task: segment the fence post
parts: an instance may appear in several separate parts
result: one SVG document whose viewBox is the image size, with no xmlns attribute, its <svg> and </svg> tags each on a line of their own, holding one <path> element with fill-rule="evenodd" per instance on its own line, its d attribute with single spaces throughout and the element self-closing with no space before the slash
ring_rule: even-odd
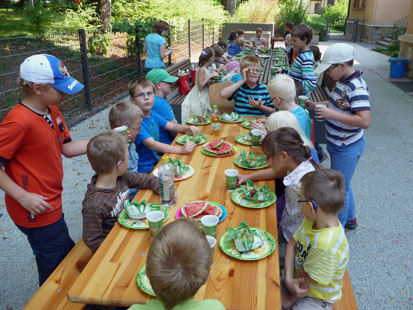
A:
<svg viewBox="0 0 413 310">
<path fill-rule="evenodd" d="M 169 27 L 168 32 L 168 47 L 172 48 L 171 41 L 171 30 Z M 168 56 L 168 66 L 171 66 L 171 60 L 172 58 L 170 53 Z"/>
<path fill-rule="evenodd" d="M 204 45 L 205 31 L 205 27 L 204 20 L 202 17 L 202 50 L 204 50 Z"/>
<path fill-rule="evenodd" d="M 138 77 L 141 77 L 142 75 L 142 62 L 141 58 L 140 43 L 140 39 L 138 35 L 137 28 L 136 30 L 135 40 L 135 44 L 137 55 L 136 53 L 137 61 L 137 69 Z"/>
<path fill-rule="evenodd" d="M 88 63 L 87 46 L 85 31 L 84 29 L 79 29 L 78 32 L 79 36 L 80 48 L 82 64 L 82 69 L 83 79 L 85 94 L 85 100 L 88 107 L 89 112 L 92 111 L 92 101 L 90 84 L 89 69 Z"/>
<path fill-rule="evenodd" d="M 188 21 L 188 51 L 189 57 L 187 58 L 191 59 L 191 22 L 189 18 Z"/>
<path fill-rule="evenodd" d="M 215 29 L 216 28 L 212 27 L 212 44 L 214 44 L 214 35 Z"/>
<path fill-rule="evenodd" d="M 355 30 L 353 32 L 353 42 L 356 42 L 357 41 L 358 27 L 359 21 L 357 18 L 355 21 Z"/>
<path fill-rule="evenodd" d="M 328 42 L 329 36 L 329 32 L 330 22 L 330 18 L 327 18 L 326 27 L 326 38 Z"/>
</svg>

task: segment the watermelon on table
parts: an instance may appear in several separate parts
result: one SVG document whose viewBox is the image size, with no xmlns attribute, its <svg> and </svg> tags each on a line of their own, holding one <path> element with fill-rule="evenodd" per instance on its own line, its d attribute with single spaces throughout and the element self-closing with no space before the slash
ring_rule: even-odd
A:
<svg viewBox="0 0 413 310">
<path fill-rule="evenodd" d="M 218 215 L 220 212 L 221 208 L 215 205 L 209 204 L 208 204 L 206 209 L 200 214 L 192 218 L 196 220 L 201 220 L 203 216 L 209 215 L 213 215 L 218 216 Z"/>
<path fill-rule="evenodd" d="M 206 201 L 197 201 L 189 203 L 181 207 L 181 213 L 187 218 L 193 218 L 199 215 L 207 208 L 208 204 Z"/>
<path fill-rule="evenodd" d="M 220 141 L 216 141 L 208 143 L 203 146 L 204 149 L 216 155 L 225 155 L 233 152 L 233 145 L 230 143 L 223 140 L 218 140 Z M 222 145 L 217 148 L 218 149 L 213 148 L 220 143 Z M 224 141 L 223 143 L 221 142 Z"/>
<path fill-rule="evenodd" d="M 225 141 L 223 138 L 222 140 L 211 142 L 211 145 L 212 149 L 217 150 L 225 143 Z"/>
</svg>

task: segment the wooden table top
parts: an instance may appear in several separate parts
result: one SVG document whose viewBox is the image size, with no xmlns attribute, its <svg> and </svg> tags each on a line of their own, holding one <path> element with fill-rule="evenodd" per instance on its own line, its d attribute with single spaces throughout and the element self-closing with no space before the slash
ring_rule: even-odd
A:
<svg viewBox="0 0 413 310">
<path fill-rule="evenodd" d="M 201 287 L 195 296 L 195 300 L 212 299 L 218 299 L 223 303 L 226 309 L 244 309 L 248 310 L 257 309 L 281 309 L 280 280 L 279 270 L 278 241 L 275 252 L 266 258 L 256 261 L 241 261 L 228 256 L 219 249 L 218 240 L 227 231 L 228 227 L 237 227 L 241 221 L 246 220 L 251 227 L 257 227 L 270 232 L 277 241 L 277 222 L 275 205 L 262 209 L 249 209 L 238 206 L 232 202 L 230 197 L 231 193 L 226 190 L 224 170 L 230 168 L 238 169 L 241 174 L 251 173 L 251 170 L 245 170 L 234 165 L 234 159 L 240 153 L 231 156 L 220 158 L 209 157 L 201 153 L 201 145 L 192 154 L 179 156 L 185 164 L 192 166 L 196 171 L 191 178 L 176 183 L 178 198 L 177 202 L 173 208 L 169 209 L 170 214 L 167 222 L 175 221 L 175 213 L 178 207 L 188 202 L 196 200 L 208 200 L 217 202 L 225 206 L 228 214 L 226 219 L 218 225 L 217 234 L 217 244 L 214 256 L 214 261 L 207 283 Z M 78 302 L 107 305 L 128 306 L 139 303 L 146 303 L 151 297 L 139 289 L 136 279 L 138 271 L 146 261 L 146 256 L 151 240 L 149 230 L 134 230 L 123 227 L 117 223 L 80 275 L 69 291 L 68 296 L 71 301 Z M 238 150 L 252 150 L 256 153 L 262 153 L 261 147 L 256 149 L 236 143 L 234 140 L 237 135 L 249 132 L 240 124 L 227 124 L 221 123 L 221 131 L 219 136 L 211 136 L 210 131 L 210 125 L 199 127 L 201 132 L 207 136 L 209 141 L 213 141 L 223 137 L 236 146 Z M 148 190 L 140 190 L 135 198 L 139 201 L 145 199 L 149 202 L 159 203 L 159 196 Z M 262 181 L 257 184 L 261 186 L 268 184 L 270 189 L 274 190 L 274 181 Z M 171 155 L 174 159 L 179 155 Z"/>
</svg>

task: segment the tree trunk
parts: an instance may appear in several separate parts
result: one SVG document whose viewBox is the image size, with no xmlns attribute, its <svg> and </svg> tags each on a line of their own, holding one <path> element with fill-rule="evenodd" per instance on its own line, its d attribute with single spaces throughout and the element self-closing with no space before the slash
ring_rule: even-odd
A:
<svg viewBox="0 0 413 310">
<path fill-rule="evenodd" d="M 223 0 L 224 8 L 229 12 L 231 16 L 235 14 L 235 0 Z"/>
<path fill-rule="evenodd" d="M 28 0 L 28 5 L 31 5 L 29 6 L 34 7 L 34 0 Z"/>
<path fill-rule="evenodd" d="M 99 15 L 102 22 L 102 29 L 100 29 L 104 32 L 110 32 L 111 28 L 110 20 L 111 18 L 111 0 L 99 0 L 98 2 L 97 11 L 98 15 Z"/>
</svg>

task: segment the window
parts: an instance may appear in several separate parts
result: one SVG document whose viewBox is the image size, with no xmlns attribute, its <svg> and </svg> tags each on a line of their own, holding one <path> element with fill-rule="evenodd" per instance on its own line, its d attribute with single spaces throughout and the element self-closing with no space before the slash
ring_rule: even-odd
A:
<svg viewBox="0 0 413 310">
<path fill-rule="evenodd" d="M 368 0 L 353 0 L 353 9 L 365 9 L 366 7 L 366 1 Z"/>
</svg>

